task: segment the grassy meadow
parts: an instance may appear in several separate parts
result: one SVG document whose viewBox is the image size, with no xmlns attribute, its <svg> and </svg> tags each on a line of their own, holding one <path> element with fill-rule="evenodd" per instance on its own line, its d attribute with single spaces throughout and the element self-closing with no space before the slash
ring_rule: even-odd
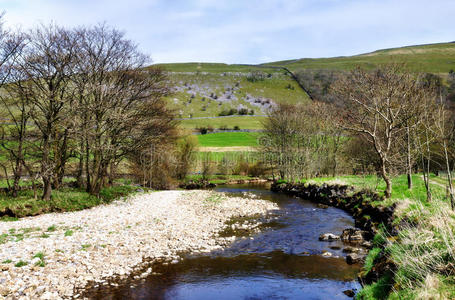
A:
<svg viewBox="0 0 455 300">
<path fill-rule="evenodd" d="M 216 133 L 213 133 L 201 135 L 198 135 L 199 146 L 204 147 L 222 147 L 243 146 L 247 146 L 254 147 L 258 146 L 258 139 L 261 133 L 257 132 L 220 132 Z"/>
<path fill-rule="evenodd" d="M 186 129 L 194 129 L 200 127 L 208 127 L 219 128 L 226 127 L 231 129 L 237 126 L 241 129 L 252 129 L 256 130 L 258 129 L 262 129 L 262 123 L 265 118 L 264 116 L 232 116 L 228 117 L 217 118 L 205 119 L 188 119 L 180 121 L 180 126 Z"/>
</svg>

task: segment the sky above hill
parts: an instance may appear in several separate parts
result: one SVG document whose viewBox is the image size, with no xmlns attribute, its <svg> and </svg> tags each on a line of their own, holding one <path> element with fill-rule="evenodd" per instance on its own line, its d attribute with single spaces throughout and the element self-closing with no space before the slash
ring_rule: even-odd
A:
<svg viewBox="0 0 455 300">
<path fill-rule="evenodd" d="M 454 41 L 453 14 L 455 10 L 455 1 L 449 0 L 253 0 L 0 0 L 0 11 L 5 11 L 4 21 L 8 27 L 30 28 L 41 23 L 54 23 L 67 26 L 89 25 L 104 22 L 126 32 L 127 37 L 137 42 L 142 50 L 151 56 L 155 63 L 200 61 L 204 62 L 255 63 L 306 57 L 326 57 L 358 54 L 385 48 L 418 44 Z"/>
</svg>

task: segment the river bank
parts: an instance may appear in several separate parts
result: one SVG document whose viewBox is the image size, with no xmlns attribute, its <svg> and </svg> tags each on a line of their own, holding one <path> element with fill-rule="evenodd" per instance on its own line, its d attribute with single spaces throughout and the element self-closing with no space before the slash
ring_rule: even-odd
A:
<svg viewBox="0 0 455 300">
<path fill-rule="evenodd" d="M 267 201 L 230 197 L 208 191 L 166 191 L 137 195 L 129 198 L 125 201 L 119 201 L 87 210 L 67 213 L 55 213 L 21 219 L 15 222 L 0 222 L 0 230 L 2 245 L 0 249 L 0 296 L 9 299 L 19 298 L 30 299 L 55 299 L 77 297 L 76 291 L 82 288 L 89 282 L 96 282 L 102 284 L 114 276 L 125 277 L 137 269 L 141 269 L 143 261 L 155 259 L 179 260 L 178 252 L 209 252 L 229 244 L 231 240 L 217 235 L 225 226 L 225 222 L 234 217 L 264 214 L 276 208 L 275 204 Z"/>
<path fill-rule="evenodd" d="M 303 184 L 276 183 L 273 187 L 275 191 L 306 198 L 316 202 L 341 208 L 350 213 L 356 220 L 356 225 L 370 232 L 372 246 L 359 277 L 363 287 L 355 297 L 359 299 L 455 299 L 455 290 L 453 280 L 453 267 L 455 263 L 453 231 L 455 227 L 455 214 L 450 208 L 450 203 L 443 187 L 430 181 L 433 200 L 427 201 L 425 185 L 419 174 L 414 174 L 413 178 L 414 186 L 411 190 L 407 188 L 407 179 L 405 175 L 399 176 L 392 179 L 394 189 L 391 198 L 387 199 L 383 197 L 384 184 L 374 176 L 342 176 L 334 178 L 315 178 Z"/>
</svg>

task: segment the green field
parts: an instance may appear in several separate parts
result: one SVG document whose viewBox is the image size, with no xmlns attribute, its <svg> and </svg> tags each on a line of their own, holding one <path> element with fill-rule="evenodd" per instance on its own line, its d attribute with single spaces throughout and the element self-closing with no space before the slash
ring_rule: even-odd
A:
<svg viewBox="0 0 455 300">
<path fill-rule="evenodd" d="M 258 138 L 261 134 L 257 132 L 221 132 L 219 133 L 214 133 L 202 135 L 198 135 L 198 139 L 200 147 L 223 147 L 246 146 L 253 147 L 258 146 Z"/>
<path fill-rule="evenodd" d="M 199 127 L 208 127 L 210 126 L 216 129 L 225 126 L 232 129 L 234 126 L 238 126 L 241 129 L 262 129 L 262 123 L 265 117 L 243 116 L 237 116 L 235 117 L 220 118 L 208 119 L 189 119 L 180 121 L 180 125 L 184 128 L 191 129 Z"/>
</svg>

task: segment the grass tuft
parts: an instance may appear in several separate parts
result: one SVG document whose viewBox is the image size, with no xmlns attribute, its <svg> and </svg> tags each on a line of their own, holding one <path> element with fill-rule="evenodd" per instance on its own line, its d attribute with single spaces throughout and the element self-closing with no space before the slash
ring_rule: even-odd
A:
<svg viewBox="0 0 455 300">
<path fill-rule="evenodd" d="M 22 267 L 28 265 L 28 262 L 26 262 L 21 260 L 15 264 L 15 267 L 19 267 L 17 268 Z"/>
</svg>

